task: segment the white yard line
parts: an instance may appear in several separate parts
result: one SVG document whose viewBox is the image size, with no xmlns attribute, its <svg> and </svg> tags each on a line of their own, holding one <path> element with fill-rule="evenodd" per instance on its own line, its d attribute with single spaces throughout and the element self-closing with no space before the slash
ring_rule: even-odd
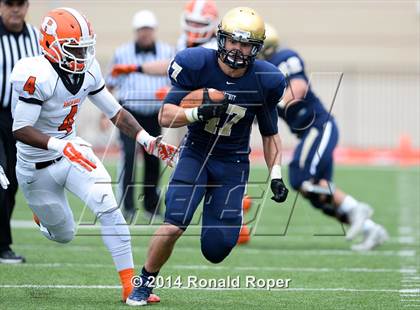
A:
<svg viewBox="0 0 420 310">
<path fill-rule="evenodd" d="M 197 265 L 186 265 L 179 264 L 175 265 L 169 265 L 164 268 L 169 269 L 173 269 L 177 270 L 181 269 L 186 270 L 223 270 L 246 271 L 266 271 L 289 272 L 305 272 L 322 273 L 333 272 L 366 273 L 407 273 L 416 272 L 416 269 L 403 269 L 381 268 L 332 268 L 314 267 L 310 268 L 306 267 L 283 267 L 245 266 L 219 266 Z M 67 267 L 80 269 L 83 268 L 116 268 L 111 264 L 94 264 L 90 263 L 86 264 L 80 263 L 27 263 L 25 264 L 8 265 L 8 268 L 63 268 Z"/>
<path fill-rule="evenodd" d="M 299 250 L 263 248 L 238 247 L 233 250 L 233 253 L 243 253 L 249 255 L 290 255 L 298 257 L 301 256 L 352 256 L 356 257 L 365 256 L 404 257 L 416 257 L 416 250 L 413 249 L 396 251 L 392 250 L 377 250 L 366 252 L 356 252 L 348 250 L 321 249 Z M 52 246 L 61 251 L 92 252 L 105 251 L 103 247 L 84 245 L 57 245 L 53 243 L 51 244 L 36 245 L 34 244 L 21 244 L 16 248 L 23 249 L 29 249 L 40 250 L 44 248 L 52 251 Z M 177 252 L 191 252 L 200 253 L 199 247 L 193 247 L 180 245 L 175 248 L 175 256 Z M 147 245 L 143 245 L 140 247 L 133 245 L 133 252 L 142 253 L 147 250 Z"/>
<path fill-rule="evenodd" d="M 273 288 L 269 290 L 274 291 L 282 292 L 295 291 L 307 291 L 309 292 L 314 291 L 337 292 L 376 292 L 399 293 L 405 294 L 406 293 L 420 293 L 420 289 L 367 289 L 345 288 L 292 288 Z M 46 289 L 119 289 L 122 287 L 118 285 L 44 285 L 22 284 L 18 285 L 10 284 L 0 285 L 0 288 L 23 288 Z M 164 287 L 161 289 L 171 289 L 194 290 L 219 291 L 239 291 L 246 290 L 267 291 L 267 289 L 261 288 L 213 288 L 191 287 Z"/>
<path fill-rule="evenodd" d="M 419 246 L 419 222 L 419 212 L 418 208 L 420 201 L 415 195 L 418 194 L 418 174 L 409 174 L 405 171 L 401 171 L 398 175 L 397 182 L 397 187 L 398 201 L 400 209 L 399 234 L 399 238 L 398 239 L 401 245 L 401 251 L 411 251 Z M 414 290 L 414 292 L 409 292 L 401 291 L 400 294 L 401 307 L 420 307 L 420 277 L 417 268 L 413 268 L 413 266 L 418 266 L 418 255 L 413 256 L 400 256 L 401 269 L 407 269 L 412 271 L 402 273 L 401 282 L 401 288 Z"/>
</svg>

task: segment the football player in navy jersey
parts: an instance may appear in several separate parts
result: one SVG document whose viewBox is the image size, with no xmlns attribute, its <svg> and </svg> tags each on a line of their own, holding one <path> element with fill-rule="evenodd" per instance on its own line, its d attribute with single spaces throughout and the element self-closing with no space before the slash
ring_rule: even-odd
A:
<svg viewBox="0 0 420 310">
<path fill-rule="evenodd" d="M 270 172 L 271 181 L 272 199 L 280 203 L 285 201 L 288 191 L 281 178 L 281 144 L 277 126 L 277 104 L 283 95 L 286 85 L 285 78 L 277 68 L 267 62 L 255 59 L 263 44 L 265 32 L 263 19 L 253 9 L 242 7 L 230 10 L 223 18 L 217 29 L 218 51 L 201 47 L 190 48 L 179 52 L 171 63 L 168 73 L 172 83 L 172 88 L 166 98 L 160 112 L 161 126 L 174 127 L 188 126 L 188 132 L 175 170 L 171 178 L 166 196 L 165 224 L 158 229 L 151 241 L 147 259 L 140 275 L 141 285 L 134 289 L 127 301 L 128 305 L 145 305 L 152 288 L 150 284 L 170 256 L 176 241 L 187 228 L 199 203 L 204 199 L 201 238 L 201 251 L 205 258 L 212 263 L 220 263 L 228 256 L 237 241 L 242 221 L 242 199 L 249 172 L 249 144 L 251 128 L 254 118 L 257 119 L 260 132 L 262 136 L 265 159 Z M 187 93 L 200 88 L 213 88 L 225 92 L 225 101 L 217 103 L 211 101 L 206 90 L 204 91 L 203 102 L 200 106 L 192 108 L 184 108 L 179 105 Z"/>
<path fill-rule="evenodd" d="M 352 249 L 362 251 L 370 250 L 384 242 L 388 237 L 385 229 L 380 225 L 373 222 L 370 218 L 373 212 L 372 208 L 365 203 L 358 201 L 350 195 L 335 187 L 332 182 L 333 170 L 333 152 L 338 140 L 338 130 L 334 119 L 311 89 L 305 72 L 303 59 L 294 51 L 286 48 L 279 48 L 278 35 L 273 27 L 266 23 L 266 39 L 264 48 L 259 55 L 276 66 L 285 74 L 288 81 L 288 87 L 283 98 L 278 105 L 278 114 L 285 121 L 292 132 L 297 135 L 300 141 L 294 152 L 293 158 L 289 166 L 289 180 L 292 188 L 300 192 L 316 208 L 321 210 L 327 215 L 335 217 L 343 223 L 350 224 L 346 236 L 347 240 L 351 240 L 362 231 L 365 239 L 359 244 L 352 245 Z"/>
</svg>

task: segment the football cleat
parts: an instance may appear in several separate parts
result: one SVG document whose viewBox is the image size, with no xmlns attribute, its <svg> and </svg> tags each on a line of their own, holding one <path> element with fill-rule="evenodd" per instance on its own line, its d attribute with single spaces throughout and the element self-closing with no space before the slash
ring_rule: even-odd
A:
<svg viewBox="0 0 420 310">
<path fill-rule="evenodd" d="M 354 209 L 350 211 L 348 215 L 349 219 L 350 227 L 347 232 L 346 237 L 347 240 L 351 240 L 355 238 L 355 236 L 359 234 L 361 231 L 363 227 L 365 220 L 371 217 L 373 213 L 373 211 L 371 207 L 364 203 L 359 203 Z"/>
<path fill-rule="evenodd" d="M 252 204 L 252 198 L 248 195 L 244 195 L 242 202 L 242 208 L 244 212 L 245 213 L 249 212 L 250 208 L 251 210 Z"/>
<path fill-rule="evenodd" d="M 160 297 L 155 294 L 151 293 L 147 300 L 148 303 L 159 303 L 160 301 Z"/>
<path fill-rule="evenodd" d="M 378 224 L 375 224 L 371 229 L 364 234 L 364 239 L 361 243 L 353 245 L 351 248 L 354 251 L 369 251 L 382 244 L 389 239 L 388 233 L 387 232 L 384 227 Z"/>
<path fill-rule="evenodd" d="M 245 244 L 249 242 L 250 240 L 250 231 L 247 225 L 245 224 L 243 224 L 240 231 L 239 236 L 237 243 L 238 244 Z"/>
<path fill-rule="evenodd" d="M 149 298 L 150 298 L 152 289 L 148 287 L 144 286 L 140 286 L 138 287 L 134 287 L 131 293 L 127 299 L 126 300 L 126 304 L 130 306 L 143 306 L 147 305 Z"/>
</svg>

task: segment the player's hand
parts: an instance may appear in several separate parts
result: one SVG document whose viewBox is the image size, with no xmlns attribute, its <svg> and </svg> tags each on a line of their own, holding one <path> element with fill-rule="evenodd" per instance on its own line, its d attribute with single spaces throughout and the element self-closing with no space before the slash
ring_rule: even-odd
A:
<svg viewBox="0 0 420 310">
<path fill-rule="evenodd" d="M 179 155 L 179 150 L 177 147 L 162 141 L 162 136 L 155 137 L 151 136 L 143 129 L 137 136 L 136 141 L 142 145 L 147 153 L 155 156 L 159 158 L 165 162 L 165 163 L 171 167 L 174 167 L 177 163 Z"/>
<path fill-rule="evenodd" d="M 228 107 L 228 102 L 226 97 L 222 102 L 215 102 L 210 99 L 207 88 L 205 89 L 203 93 L 203 101 L 202 106 L 201 104 L 198 108 L 197 114 L 200 121 L 206 121 L 210 119 L 215 117 L 219 117 L 224 114 L 225 114 Z"/>
<path fill-rule="evenodd" d="M 139 71 L 138 70 L 138 66 L 134 64 L 117 64 L 112 67 L 111 75 L 114 77 L 116 77 L 123 74 L 127 74 L 135 72 Z"/>
<path fill-rule="evenodd" d="M 0 183 L 1 187 L 5 190 L 9 187 L 8 186 L 10 183 L 8 179 L 9 178 L 7 178 L 2 166 L 0 164 Z"/>
<path fill-rule="evenodd" d="M 79 168 L 82 168 L 90 172 L 97 167 L 93 160 L 89 154 L 86 148 L 91 148 L 91 145 L 87 142 L 80 138 L 76 138 L 75 140 L 61 140 L 53 137 L 52 136 L 48 142 L 48 149 L 53 150 L 59 152 L 72 164 Z"/>
<path fill-rule="evenodd" d="M 272 179 L 271 182 L 271 189 L 274 195 L 271 199 L 275 201 L 276 202 L 281 203 L 285 201 L 287 197 L 288 193 L 288 190 L 285 185 L 282 179 Z"/>
</svg>

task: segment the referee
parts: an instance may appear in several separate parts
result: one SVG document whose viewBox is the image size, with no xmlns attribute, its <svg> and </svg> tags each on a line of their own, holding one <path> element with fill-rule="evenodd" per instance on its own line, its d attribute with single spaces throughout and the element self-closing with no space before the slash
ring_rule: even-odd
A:
<svg viewBox="0 0 420 310">
<path fill-rule="evenodd" d="M 1 14 L 0 19 L 0 164 L 4 169 L 10 184 L 7 190 L 0 189 L 0 263 L 21 263 L 25 261 L 23 257 L 15 254 L 10 247 L 12 243 L 10 221 L 15 203 L 15 197 L 18 187 L 15 173 L 16 157 L 16 151 L 15 140 L 12 134 L 12 125 L 11 106 L 12 88 L 9 82 L 9 76 L 16 62 L 20 59 L 26 57 L 40 55 L 40 50 L 38 44 L 38 31 L 32 26 L 25 23 L 24 19 L 28 10 L 29 4 L 27 0 L 0 0 L 0 10 Z"/>
<path fill-rule="evenodd" d="M 166 76 L 153 76 L 143 74 L 141 66 L 145 62 L 166 60 L 174 57 L 174 49 L 167 44 L 155 40 L 155 32 L 157 25 L 157 19 L 151 11 L 145 10 L 137 12 L 134 16 L 132 23 L 135 34 L 135 41 L 125 44 L 116 50 L 112 63 L 112 73 L 107 80 L 107 87 L 117 90 L 116 96 L 124 107 L 131 112 L 134 116 L 151 135 L 158 136 L 162 133 L 158 121 L 158 114 L 161 103 L 154 99 L 157 90 L 169 84 L 169 81 Z M 136 169 L 136 142 L 120 132 L 123 150 L 122 181 L 122 188 L 120 197 L 124 198 L 124 214 L 127 221 L 131 223 L 136 210 L 133 199 Z M 143 182 L 144 194 L 144 206 L 146 218 L 150 218 L 159 213 L 159 193 L 158 186 L 160 170 L 160 164 L 157 158 L 143 152 L 144 158 L 144 178 Z"/>
</svg>

